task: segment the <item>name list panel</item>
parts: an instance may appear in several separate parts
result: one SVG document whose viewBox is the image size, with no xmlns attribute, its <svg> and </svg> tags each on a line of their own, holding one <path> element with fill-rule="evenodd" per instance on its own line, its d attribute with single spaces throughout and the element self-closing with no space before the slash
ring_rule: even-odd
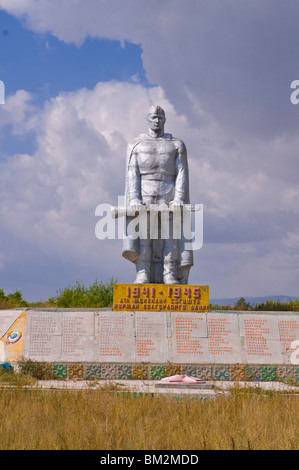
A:
<svg viewBox="0 0 299 470">
<path fill-rule="evenodd" d="M 98 317 L 98 344 L 96 358 L 97 362 L 133 362 L 135 359 L 135 336 L 134 313 L 109 311 L 107 312 L 99 312 Z"/>
<path fill-rule="evenodd" d="M 62 316 L 62 361 L 94 361 L 95 334 L 94 321 L 94 312 L 64 312 Z"/>
<path fill-rule="evenodd" d="M 206 313 L 189 313 L 172 313 L 171 316 L 172 344 L 172 355 L 171 360 L 178 363 L 191 362 L 199 363 L 210 362 L 210 357 L 207 334 L 207 326 Z"/>
<path fill-rule="evenodd" d="M 166 315 L 161 315 L 161 313 L 155 312 L 135 312 L 136 326 L 136 360 L 144 362 L 156 362 L 160 363 L 168 360 L 167 320 Z"/>
<path fill-rule="evenodd" d="M 296 352 L 298 346 L 295 342 L 299 341 L 299 317 L 292 316 L 288 315 L 280 315 L 279 318 L 279 325 L 280 335 L 282 347 L 282 351 L 284 358 L 284 362 L 287 364 L 296 363 L 298 355 Z"/>
<path fill-rule="evenodd" d="M 278 317 L 274 317 L 269 315 L 264 315 L 242 314 L 242 330 L 244 335 L 246 360 L 247 363 L 268 364 L 280 364 L 284 362 L 283 360 L 278 321 Z"/>
<path fill-rule="evenodd" d="M 26 315 L 26 330 L 24 350 L 24 357 L 38 361 L 46 361 L 53 362 L 61 359 L 61 343 L 62 339 L 61 335 L 62 331 L 61 324 L 61 316 L 55 312 L 38 312 L 28 311 Z"/>
<path fill-rule="evenodd" d="M 210 352 L 211 362 L 218 363 L 237 363 L 242 361 L 241 342 L 239 331 L 238 315 L 233 314 L 211 313 L 207 315 L 208 335 Z"/>
</svg>

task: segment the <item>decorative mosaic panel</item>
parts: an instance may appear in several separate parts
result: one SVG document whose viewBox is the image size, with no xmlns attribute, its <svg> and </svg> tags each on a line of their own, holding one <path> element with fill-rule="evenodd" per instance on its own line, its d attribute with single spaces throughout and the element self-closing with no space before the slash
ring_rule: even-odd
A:
<svg viewBox="0 0 299 470">
<path fill-rule="evenodd" d="M 262 381 L 274 381 L 276 378 L 276 367 L 274 366 L 261 366 L 261 377 Z"/>
<path fill-rule="evenodd" d="M 99 364 L 87 364 L 85 370 L 85 377 L 87 380 L 91 380 L 100 379 L 101 377 L 101 365 Z"/>
<path fill-rule="evenodd" d="M 196 367 L 196 377 L 200 378 L 204 380 L 212 380 L 213 374 L 213 366 L 205 365 L 201 365 Z"/>
<path fill-rule="evenodd" d="M 132 375 L 132 366 L 127 364 L 119 364 L 121 365 L 117 365 L 117 371 L 116 369 L 117 378 L 119 379 L 126 380 L 131 379 Z"/>
<path fill-rule="evenodd" d="M 181 371 L 182 375 L 186 375 L 196 377 L 196 365 L 182 365 L 181 367 Z"/>
<path fill-rule="evenodd" d="M 84 377 L 84 375 L 83 364 L 72 364 L 68 365 L 68 379 L 73 380 L 83 379 Z"/>
<path fill-rule="evenodd" d="M 246 371 L 246 366 L 242 365 L 237 365 L 235 366 L 230 366 L 230 380 L 233 381 L 244 381 L 246 380 L 246 376 L 245 369 Z"/>
<path fill-rule="evenodd" d="M 58 379 L 66 379 L 67 377 L 67 365 L 63 364 L 53 364 L 52 368 L 52 372 L 53 378 Z"/>
<path fill-rule="evenodd" d="M 295 378 L 294 371 L 295 373 L 295 368 L 291 366 L 285 366 L 279 365 L 281 366 L 277 366 L 277 379 L 279 380 L 293 382 Z"/>
<path fill-rule="evenodd" d="M 247 366 L 245 372 L 245 377 L 247 381 L 256 381 L 258 382 L 262 380 L 261 375 L 261 370 L 260 366 Z"/>
<path fill-rule="evenodd" d="M 20 371 L 25 374 L 28 374 L 34 376 L 35 371 L 36 363 L 32 361 L 26 361 L 20 365 Z"/>
<path fill-rule="evenodd" d="M 165 376 L 168 377 L 175 375 L 180 375 L 181 373 L 181 366 L 179 365 L 175 365 L 167 364 L 165 367 Z"/>
<path fill-rule="evenodd" d="M 137 380 L 147 380 L 149 377 L 148 370 L 148 366 L 142 365 L 133 365 L 132 368 L 132 379 Z"/>
<path fill-rule="evenodd" d="M 48 380 L 52 379 L 52 369 L 51 364 L 43 363 L 36 363 L 35 365 L 34 376 L 36 379 L 41 380 Z"/>
<path fill-rule="evenodd" d="M 160 380 L 160 379 L 165 377 L 166 376 L 165 371 L 166 366 L 164 365 L 151 365 L 150 368 L 150 376 L 149 378 L 153 380 Z"/>
<path fill-rule="evenodd" d="M 219 381 L 220 380 L 229 380 L 230 378 L 230 366 L 216 365 L 218 366 L 214 366 L 214 379 Z"/>
<path fill-rule="evenodd" d="M 19 365 L 20 371 L 31 375 L 39 380 L 49 380 L 52 378 L 64 380 L 66 379 L 75 380 L 81 379 L 90 380 L 115 380 L 119 379 L 128 380 L 157 380 L 174 375 L 181 374 L 197 377 L 207 381 L 219 380 L 234 381 L 251 381 L 255 382 L 279 380 L 289 382 L 299 382 L 299 367 L 291 365 L 278 365 L 274 366 L 264 365 L 244 365 L 236 364 L 232 365 L 222 364 L 190 364 L 155 364 L 97 363 L 89 364 L 79 363 L 73 364 L 47 363 L 28 361 Z"/>
<path fill-rule="evenodd" d="M 117 365 L 115 364 L 105 364 L 101 366 L 101 379 L 117 379 L 116 370 Z"/>
</svg>

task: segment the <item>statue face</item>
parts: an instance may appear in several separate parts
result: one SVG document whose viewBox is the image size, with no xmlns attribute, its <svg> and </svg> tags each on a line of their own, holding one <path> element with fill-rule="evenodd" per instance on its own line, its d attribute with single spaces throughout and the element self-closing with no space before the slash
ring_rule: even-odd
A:
<svg viewBox="0 0 299 470">
<path fill-rule="evenodd" d="M 147 119 L 148 125 L 151 130 L 155 132 L 158 132 L 163 130 L 166 119 L 164 115 L 160 113 L 158 113 L 148 114 Z"/>
</svg>

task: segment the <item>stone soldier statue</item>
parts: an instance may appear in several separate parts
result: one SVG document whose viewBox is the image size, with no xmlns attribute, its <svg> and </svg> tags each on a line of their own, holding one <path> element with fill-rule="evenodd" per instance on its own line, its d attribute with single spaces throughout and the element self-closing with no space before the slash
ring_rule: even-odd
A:
<svg viewBox="0 0 299 470">
<path fill-rule="evenodd" d="M 127 153 L 125 201 L 127 207 L 133 207 L 137 211 L 143 209 L 151 204 L 166 204 L 170 210 L 169 214 L 170 228 L 172 220 L 172 211 L 177 210 L 185 204 L 189 204 L 189 179 L 186 147 L 183 142 L 168 133 L 164 133 L 164 127 L 166 120 L 164 110 L 159 106 L 151 106 L 147 115 L 148 133 L 141 135 L 129 143 Z M 190 269 L 193 264 L 193 255 L 192 250 L 186 250 L 184 244 L 185 238 L 173 239 L 171 227 L 169 239 L 156 238 L 158 239 L 143 238 L 132 239 L 128 236 L 124 237 L 122 255 L 136 265 L 137 276 L 135 283 L 142 284 L 153 283 L 176 284 L 187 284 Z M 130 222 L 131 218 L 127 216 L 126 225 Z M 148 220 L 147 224 L 149 230 L 149 214 L 147 214 Z"/>
</svg>

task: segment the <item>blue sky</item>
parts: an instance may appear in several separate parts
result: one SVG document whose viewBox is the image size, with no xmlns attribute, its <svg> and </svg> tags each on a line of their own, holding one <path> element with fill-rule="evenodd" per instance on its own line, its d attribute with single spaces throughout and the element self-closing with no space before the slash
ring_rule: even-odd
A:
<svg viewBox="0 0 299 470">
<path fill-rule="evenodd" d="M 126 41 L 112 40 L 86 37 L 82 44 L 66 43 L 47 32 L 41 33 L 36 33 L 26 28 L 24 21 L 18 19 L 2 10 L 0 14 L 0 49 L 1 53 L 0 76 L 5 85 L 6 96 L 12 95 L 22 88 L 31 94 L 33 104 L 42 107 L 45 102 L 63 92 L 71 92 L 83 87 L 92 89 L 99 81 L 103 82 L 113 80 L 124 82 L 136 80 L 145 87 L 150 86 L 145 76 L 141 56 L 141 46 Z M 24 152 L 32 152 L 35 147 L 35 137 L 33 132 L 18 137 L 10 135 L 9 129 L 3 136 L 1 154 Z"/>
<path fill-rule="evenodd" d="M 100 81 L 118 80 L 123 81 L 130 81 L 135 74 L 139 81 L 144 87 L 149 85 L 144 72 L 141 56 L 141 47 L 126 41 L 122 43 L 118 40 L 110 40 L 87 37 L 81 46 L 71 43 L 66 43 L 48 33 L 36 33 L 27 29 L 23 22 L 1 10 L 0 15 L 0 39 L 1 61 L 0 69 L 1 79 L 5 82 L 7 94 L 12 94 L 20 89 L 24 89 L 33 94 L 38 105 L 42 104 L 44 100 L 54 97 L 61 92 L 73 91 L 81 87 L 92 88 Z"/>
<path fill-rule="evenodd" d="M 166 111 L 166 130 L 184 140 L 188 150 L 191 202 L 204 204 L 204 245 L 195 254 L 195 265 L 191 270 L 190 283 L 210 285 L 211 298 L 275 295 L 298 296 L 299 264 L 299 219 L 298 106 L 292 105 L 290 83 L 299 78 L 298 24 L 299 5 L 294 1 L 222 0 L 151 0 L 75 0 L 0 0 L 0 78 L 6 86 L 6 103 L 0 107 L 0 285 L 7 293 L 20 289 L 28 300 L 45 299 L 56 294 L 56 290 L 79 280 L 88 283 L 113 277 L 120 282 L 134 282 L 135 267 L 121 257 L 121 240 L 98 240 L 95 235 L 95 209 L 99 203 L 115 204 L 124 191 L 125 154 L 128 141 L 147 130 L 145 117 L 149 104 L 160 104 Z"/>
</svg>

